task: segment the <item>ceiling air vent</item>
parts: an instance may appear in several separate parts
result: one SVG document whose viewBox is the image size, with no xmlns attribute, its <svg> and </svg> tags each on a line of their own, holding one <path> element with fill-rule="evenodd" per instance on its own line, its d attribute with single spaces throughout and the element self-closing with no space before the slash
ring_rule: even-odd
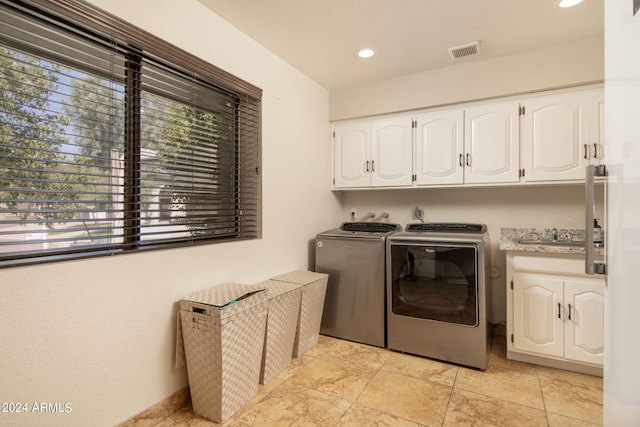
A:
<svg viewBox="0 0 640 427">
<path fill-rule="evenodd" d="M 478 54 L 480 50 L 479 46 L 480 42 L 479 41 L 475 41 L 470 43 L 449 48 L 448 49 L 451 59 L 456 59 L 467 56 Z"/>
</svg>

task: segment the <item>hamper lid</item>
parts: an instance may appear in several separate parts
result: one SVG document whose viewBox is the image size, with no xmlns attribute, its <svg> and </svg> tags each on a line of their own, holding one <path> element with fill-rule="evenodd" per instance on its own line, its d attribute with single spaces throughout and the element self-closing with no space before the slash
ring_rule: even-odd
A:
<svg viewBox="0 0 640 427">
<path fill-rule="evenodd" d="M 221 309 L 230 306 L 243 300 L 249 297 L 257 297 L 265 290 L 265 286 L 255 285 L 251 285 L 236 283 L 225 283 L 197 292 L 183 298 L 183 301 L 195 302 L 212 306 Z M 264 295 L 260 300 L 264 299 Z"/>
<path fill-rule="evenodd" d="M 266 290 L 270 298 L 272 298 L 300 288 L 304 285 L 298 283 L 294 283 L 282 281 L 270 280 L 266 280 L 255 285 L 258 286 L 263 286 Z"/>
<path fill-rule="evenodd" d="M 271 279 L 285 282 L 296 283 L 303 285 L 305 285 L 319 280 L 328 278 L 328 274 L 308 271 L 293 271 L 277 276 L 271 278 Z"/>
</svg>

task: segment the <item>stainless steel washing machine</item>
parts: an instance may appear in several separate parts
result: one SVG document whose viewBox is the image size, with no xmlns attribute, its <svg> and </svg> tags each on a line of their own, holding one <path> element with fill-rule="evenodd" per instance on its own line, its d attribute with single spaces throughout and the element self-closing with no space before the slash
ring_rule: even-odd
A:
<svg viewBox="0 0 640 427">
<path fill-rule="evenodd" d="M 387 239 L 387 320 L 388 348 L 482 369 L 487 367 L 491 331 L 488 322 L 488 315 L 490 311 L 490 288 L 485 281 L 490 263 L 489 238 L 485 224 L 433 223 L 407 224 L 405 231 L 396 233 Z"/>
<path fill-rule="evenodd" d="M 385 265 L 386 239 L 395 232 L 403 230 L 399 224 L 372 222 L 345 222 L 337 229 L 329 230 L 318 234 L 316 238 L 316 271 L 329 274 L 320 332 L 321 334 L 381 347 L 386 347 Z"/>
</svg>

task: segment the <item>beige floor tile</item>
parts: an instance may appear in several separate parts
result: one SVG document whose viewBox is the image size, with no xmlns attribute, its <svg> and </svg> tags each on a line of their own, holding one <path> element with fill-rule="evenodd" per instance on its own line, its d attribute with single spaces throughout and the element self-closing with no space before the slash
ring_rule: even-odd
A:
<svg viewBox="0 0 640 427">
<path fill-rule="evenodd" d="M 504 337 L 494 337 L 493 340 L 490 351 L 488 364 L 489 368 L 496 367 L 507 369 L 511 369 L 535 374 L 537 370 L 537 366 L 529 363 L 507 359 L 506 353 L 507 347 Z"/>
<path fill-rule="evenodd" d="M 421 379 L 448 386 L 452 386 L 459 368 L 457 365 L 450 364 L 427 358 L 415 356 L 407 354 L 392 352 L 386 362 L 381 369 L 388 371 Z"/>
<path fill-rule="evenodd" d="M 363 390 L 378 370 L 361 363 L 358 359 L 354 359 L 347 361 L 323 354 L 302 368 L 292 376 L 289 382 L 331 395 L 336 397 L 350 401 L 355 401 L 358 396 Z"/>
<path fill-rule="evenodd" d="M 593 423 L 602 423 L 603 410 L 602 403 L 602 388 L 570 382 L 560 379 L 540 376 L 540 381 L 545 405 L 547 412 L 562 415 L 581 420 Z"/>
<path fill-rule="evenodd" d="M 241 411 L 233 416 L 233 421 L 228 425 L 241 427 L 270 426 L 279 425 L 288 426 L 331 426 L 336 424 L 343 416 L 351 404 L 350 402 L 288 382 L 274 390 L 261 401 Z"/>
<path fill-rule="evenodd" d="M 455 383 L 455 389 L 464 390 L 540 409 L 544 409 L 541 390 L 537 374 L 508 369 L 497 367 L 491 367 L 485 371 L 481 371 L 464 368 L 460 368 Z"/>
<path fill-rule="evenodd" d="M 506 340 L 502 337 L 493 337 L 488 370 L 482 371 L 320 335 L 318 345 L 299 358 L 292 360 L 291 366 L 259 389 L 258 395 L 221 426 L 289 425 L 302 426 L 332 425 L 347 426 L 377 425 L 409 426 L 472 425 L 512 426 L 535 425 L 557 427 L 594 427 L 602 424 L 602 378 L 514 361 L 506 360 Z M 200 427 L 220 425 L 194 414 L 188 405 L 164 419 L 135 417 L 127 424 L 135 427 L 148 425 Z"/>
<path fill-rule="evenodd" d="M 336 426 L 341 427 L 383 426 L 406 427 L 418 427 L 421 425 L 390 414 L 366 407 L 355 402 L 347 411 L 340 421 Z"/>
<path fill-rule="evenodd" d="M 547 422 L 545 411 L 541 409 L 536 409 L 531 407 L 456 389 L 453 393 L 446 414 L 443 426 L 456 426 L 460 425 L 479 426 L 517 426 L 521 427 L 528 426 L 545 426 Z"/>
<path fill-rule="evenodd" d="M 277 377 L 283 380 L 287 380 L 303 367 L 315 359 L 318 356 L 310 354 L 312 352 L 310 351 L 298 358 L 293 358 L 290 365 L 286 369 L 279 373 Z"/>
<path fill-rule="evenodd" d="M 322 355 L 335 357 L 335 358 L 348 361 L 358 360 L 362 364 L 377 369 L 381 367 L 391 355 L 390 351 L 386 349 L 359 343 L 334 339 L 334 341 L 326 344 Z"/>
<path fill-rule="evenodd" d="M 134 417 L 118 425 L 117 427 L 145 427 L 154 426 L 176 412 L 186 407 L 190 401 L 190 393 L 188 388 L 183 388 L 169 397 L 140 413 Z"/>
<path fill-rule="evenodd" d="M 178 411 L 155 426 L 160 427 L 218 427 L 222 426 L 227 427 L 234 421 L 230 420 L 223 424 L 219 424 L 194 414 L 190 405 Z"/>
<path fill-rule="evenodd" d="M 127 421 L 118 425 L 116 427 L 150 427 L 158 425 L 158 423 L 162 422 L 166 417 L 158 418 L 153 417 L 149 418 L 140 418 L 127 420 Z"/>
<path fill-rule="evenodd" d="M 251 405 L 261 400 L 273 390 L 283 383 L 285 380 L 282 378 L 277 376 L 273 378 L 267 383 L 263 385 L 259 385 L 258 392 L 250 401 L 244 405 Z"/>
<path fill-rule="evenodd" d="M 313 349 L 308 352 L 309 353 L 316 356 L 325 353 L 325 352 L 334 348 L 343 346 L 348 345 L 349 341 L 344 340 L 337 338 L 323 335 L 319 335 L 318 343 Z"/>
<path fill-rule="evenodd" d="M 576 419 L 561 415 L 549 413 L 547 414 L 549 425 L 549 427 L 595 427 L 603 425 L 601 424 L 596 424 L 589 422 Z"/>
<path fill-rule="evenodd" d="M 560 379 L 567 382 L 581 384 L 600 388 L 601 390 L 603 387 L 603 377 L 594 376 L 560 369 L 541 366 L 537 366 L 538 372 L 541 378 L 543 377 L 555 379 Z"/>
<path fill-rule="evenodd" d="M 308 363 L 309 360 L 313 360 L 314 359 L 318 356 L 322 354 L 326 351 L 326 348 L 322 346 L 318 345 L 316 345 L 316 346 L 309 350 L 299 357 L 298 358 L 294 358 L 292 359 L 292 363 L 296 361 L 303 361 L 303 364 Z M 304 361 L 306 360 L 307 362 Z"/>
<path fill-rule="evenodd" d="M 388 371 L 380 370 L 371 381 L 358 398 L 357 403 L 413 422 L 429 425 L 441 425 L 451 391 L 451 387 L 441 385 Z"/>
</svg>

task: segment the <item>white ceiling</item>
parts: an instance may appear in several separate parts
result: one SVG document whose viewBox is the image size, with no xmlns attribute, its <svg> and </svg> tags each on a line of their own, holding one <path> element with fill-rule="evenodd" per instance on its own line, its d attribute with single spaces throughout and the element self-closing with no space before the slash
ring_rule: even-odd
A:
<svg viewBox="0 0 640 427">
<path fill-rule="evenodd" d="M 204 5 L 317 82 L 331 91 L 367 82 L 444 67 L 463 61 L 476 61 L 557 44 L 563 44 L 587 37 L 604 37 L 604 0 L 586 0 L 580 5 L 567 9 L 556 7 L 556 0 L 198 0 Z M 453 60 L 449 56 L 447 48 L 480 40 L 480 54 Z M 364 47 L 375 48 L 377 55 L 366 61 L 356 57 L 355 52 Z"/>
</svg>

